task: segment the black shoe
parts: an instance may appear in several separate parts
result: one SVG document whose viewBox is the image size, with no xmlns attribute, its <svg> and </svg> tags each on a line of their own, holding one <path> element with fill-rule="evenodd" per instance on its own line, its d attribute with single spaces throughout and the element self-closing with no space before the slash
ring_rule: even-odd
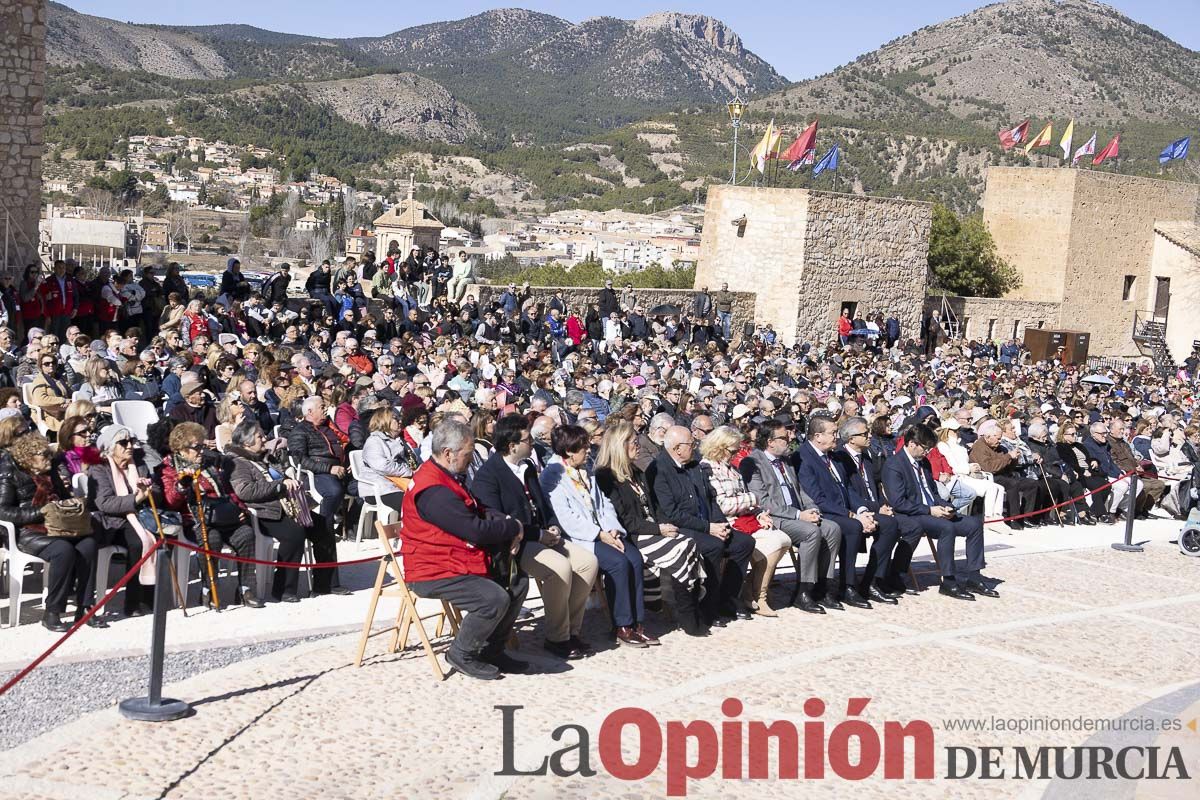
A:
<svg viewBox="0 0 1200 800">
<path fill-rule="evenodd" d="M 331 586 L 326 594 L 332 595 L 343 596 L 351 595 L 352 591 L 345 587 L 340 585 L 334 585 L 336 586 Z"/>
<path fill-rule="evenodd" d="M 581 657 L 588 657 L 595 654 L 595 650 L 587 641 L 583 640 L 577 635 L 570 635 L 568 642 L 573 651 Z"/>
<path fill-rule="evenodd" d="M 1010 529 L 1015 531 L 1019 530 L 1023 530 L 1029 525 L 1023 520 L 1013 520 L 1007 523 Z"/>
<path fill-rule="evenodd" d="M 844 610 L 845 606 L 835 598 L 829 596 L 825 596 L 816 602 L 824 608 L 832 610 Z"/>
<path fill-rule="evenodd" d="M 739 603 L 735 608 L 734 613 L 735 618 L 741 620 L 752 620 L 754 615 L 752 608 L 747 605 Z"/>
<path fill-rule="evenodd" d="M 483 660 L 500 670 L 503 673 L 525 673 L 529 671 L 530 667 L 529 663 L 512 657 L 503 651 L 496 655 L 484 657 Z"/>
<path fill-rule="evenodd" d="M 45 611 L 41 622 L 42 626 L 53 632 L 59 633 L 63 633 L 69 630 L 71 626 L 64 623 L 58 613 Z"/>
<path fill-rule="evenodd" d="M 856 590 L 848 587 L 843 598 L 843 602 L 847 605 L 853 607 L 866 610 L 870 610 L 872 607 L 868 601 Z"/>
<path fill-rule="evenodd" d="M 109 627 L 108 623 L 102 618 L 103 611 L 99 611 L 91 617 L 86 624 L 88 628 L 105 629 Z M 88 610 L 87 608 L 77 610 L 74 617 L 76 623 L 84 617 Z"/>
<path fill-rule="evenodd" d="M 962 587 L 966 590 L 976 595 L 981 595 L 992 598 L 997 598 L 1000 596 L 998 591 L 987 586 L 979 580 L 972 579 L 964 582 Z"/>
<path fill-rule="evenodd" d="M 801 591 L 798 595 L 793 606 L 804 612 L 811 614 L 825 614 L 826 610 L 806 593 Z"/>
<path fill-rule="evenodd" d="M 894 605 L 898 605 L 898 600 L 893 596 L 885 594 L 874 586 L 868 588 L 867 597 L 872 601 Z"/>
<path fill-rule="evenodd" d="M 1098 519 L 1100 524 L 1109 525 L 1113 524 L 1117 521 L 1112 515 L 1108 514 L 1101 514 Z"/>
<path fill-rule="evenodd" d="M 906 587 L 901 584 L 898 588 L 889 585 L 883 581 L 877 579 L 872 583 L 870 588 L 889 598 L 898 598 L 903 596 L 906 592 Z"/>
<path fill-rule="evenodd" d="M 569 641 L 558 641 L 546 640 L 542 646 L 547 652 L 556 657 L 565 660 L 573 660 L 583 657 L 571 647 Z"/>
<path fill-rule="evenodd" d="M 297 594 L 288 592 L 290 593 L 284 593 L 279 599 L 280 602 L 287 603 L 300 603 L 300 598 Z"/>
<path fill-rule="evenodd" d="M 716 617 L 709 622 L 710 627 L 715 628 L 723 628 L 727 627 L 728 623 L 727 619 L 722 617 Z"/>
<path fill-rule="evenodd" d="M 461 654 L 451 648 L 446 653 L 446 661 L 464 675 L 481 680 L 494 680 L 501 677 L 501 672 L 497 667 L 475 656 L 467 654 Z"/>
<path fill-rule="evenodd" d="M 135 608 L 125 610 L 125 616 L 131 618 L 144 616 L 149 612 L 143 607 L 140 606 Z"/>
<path fill-rule="evenodd" d="M 242 594 L 242 605 L 251 608 L 260 609 L 265 607 L 265 603 L 261 599 L 260 600 L 252 589 L 243 589 Z"/>
<path fill-rule="evenodd" d="M 956 599 L 974 601 L 975 599 L 974 595 L 959 586 L 957 582 L 951 581 L 943 581 L 939 589 L 939 594 Z"/>
</svg>

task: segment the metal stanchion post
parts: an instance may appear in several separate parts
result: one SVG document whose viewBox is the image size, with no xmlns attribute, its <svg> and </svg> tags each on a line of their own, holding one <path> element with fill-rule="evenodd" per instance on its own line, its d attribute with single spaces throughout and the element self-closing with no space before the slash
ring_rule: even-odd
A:
<svg viewBox="0 0 1200 800">
<path fill-rule="evenodd" d="M 1131 486 L 1127 496 L 1128 500 L 1126 509 L 1125 532 L 1123 542 L 1113 543 L 1112 547 L 1120 551 L 1131 552 L 1143 552 L 1143 546 L 1132 544 L 1132 538 L 1136 503 L 1138 491 L 1136 476 L 1130 475 Z"/>
<path fill-rule="evenodd" d="M 165 654 L 165 635 L 167 607 L 170 601 L 169 588 L 171 563 L 170 552 L 167 547 L 161 545 L 156 555 L 156 573 L 151 650 L 151 669 L 148 696 L 124 699 L 119 705 L 119 712 L 128 719 L 158 722 L 179 719 L 191 713 L 193 709 L 186 703 L 179 700 L 162 698 L 163 667 Z"/>
</svg>

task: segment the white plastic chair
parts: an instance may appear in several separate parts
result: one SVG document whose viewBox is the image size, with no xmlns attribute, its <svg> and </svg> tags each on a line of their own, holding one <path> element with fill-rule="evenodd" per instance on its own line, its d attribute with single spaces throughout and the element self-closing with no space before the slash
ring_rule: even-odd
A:
<svg viewBox="0 0 1200 800">
<path fill-rule="evenodd" d="M 13 523 L 6 521 L 0 521 L 0 527 L 5 531 L 7 539 L 5 547 L 0 547 L 0 554 L 4 560 L 0 562 L 4 567 L 6 572 L 9 596 L 9 608 L 8 627 L 17 627 L 20 623 L 20 599 L 25 570 L 30 567 L 41 565 L 45 574 L 50 567 L 44 560 L 20 551 L 16 544 L 16 530 Z M 48 586 L 48 575 L 43 574 L 43 585 Z"/>
<path fill-rule="evenodd" d="M 159 420 L 159 413 L 151 402 L 142 400 L 124 400 L 112 402 L 111 409 L 114 423 L 128 427 L 140 441 L 145 442 L 148 437 L 148 427 Z"/>
<path fill-rule="evenodd" d="M 255 559 L 262 561 L 274 560 L 278 543 L 274 538 L 264 534 L 261 530 L 257 513 L 253 509 L 249 509 L 253 528 L 255 535 Z M 256 567 L 256 592 L 260 600 L 264 600 L 269 596 L 268 592 L 272 577 L 272 567 L 259 563 Z M 301 560 L 310 563 L 315 563 L 315 557 L 311 548 L 311 543 L 306 540 L 303 554 Z M 311 570 L 305 570 L 308 572 L 309 594 L 312 594 L 312 579 Z"/>
<path fill-rule="evenodd" d="M 363 491 L 368 485 L 361 476 L 363 468 L 363 454 L 361 450 L 356 450 L 349 453 L 350 471 L 353 478 L 358 482 L 360 498 L 363 504 L 360 513 L 356 533 L 356 544 L 360 544 L 363 536 L 364 528 L 368 526 L 367 513 L 374 514 L 376 519 L 382 524 L 386 525 L 391 523 L 396 514 L 395 510 L 383 502 L 381 494 L 374 482 L 370 484 L 369 493 Z"/>
</svg>

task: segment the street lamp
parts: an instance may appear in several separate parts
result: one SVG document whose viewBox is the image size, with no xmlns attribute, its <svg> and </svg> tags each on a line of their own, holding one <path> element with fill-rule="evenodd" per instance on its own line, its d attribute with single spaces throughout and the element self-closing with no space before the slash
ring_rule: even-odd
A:
<svg viewBox="0 0 1200 800">
<path fill-rule="evenodd" d="M 733 129 L 733 165 L 730 183 L 735 185 L 737 181 L 736 163 L 737 159 L 738 134 L 741 122 L 741 118 L 745 110 L 745 105 L 739 95 L 726 104 Z"/>
</svg>

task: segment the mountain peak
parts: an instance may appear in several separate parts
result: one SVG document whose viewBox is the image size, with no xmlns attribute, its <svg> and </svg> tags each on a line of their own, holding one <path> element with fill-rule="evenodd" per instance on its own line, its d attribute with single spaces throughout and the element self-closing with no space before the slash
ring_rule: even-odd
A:
<svg viewBox="0 0 1200 800">
<path fill-rule="evenodd" d="M 705 41 L 715 48 L 727 52 L 740 59 L 745 53 L 740 37 L 723 22 L 711 16 L 678 12 L 657 12 L 633 21 L 635 29 L 644 30 L 655 30 L 662 29 L 680 33 Z"/>
</svg>

